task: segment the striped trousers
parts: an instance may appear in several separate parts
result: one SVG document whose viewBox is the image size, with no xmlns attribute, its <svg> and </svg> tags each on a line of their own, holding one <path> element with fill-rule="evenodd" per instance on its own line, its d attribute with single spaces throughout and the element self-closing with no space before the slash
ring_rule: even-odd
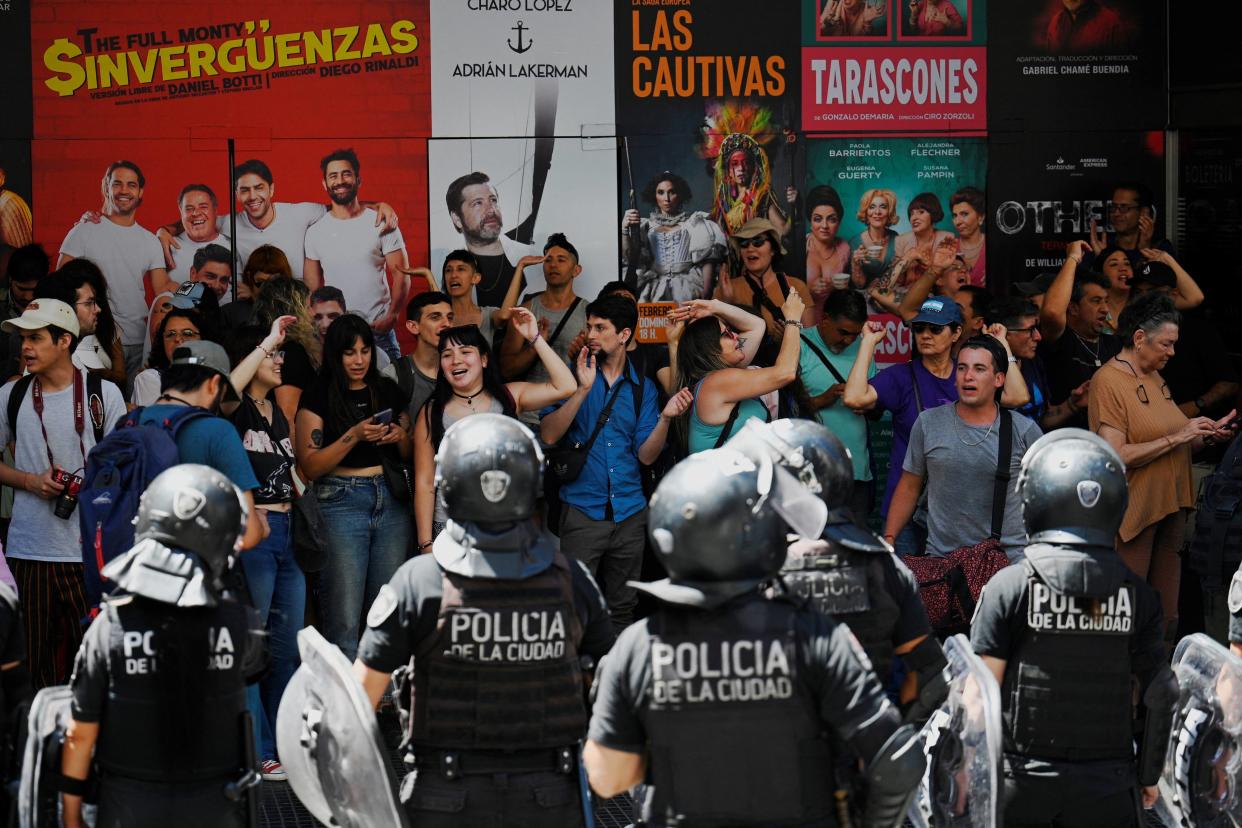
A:
<svg viewBox="0 0 1242 828">
<path fill-rule="evenodd" d="M 83 566 L 79 563 L 58 563 L 10 558 L 8 562 L 16 580 L 26 628 L 28 664 L 34 690 L 48 686 L 68 683 L 75 657 L 83 638 L 90 608 L 83 581 Z"/>
</svg>

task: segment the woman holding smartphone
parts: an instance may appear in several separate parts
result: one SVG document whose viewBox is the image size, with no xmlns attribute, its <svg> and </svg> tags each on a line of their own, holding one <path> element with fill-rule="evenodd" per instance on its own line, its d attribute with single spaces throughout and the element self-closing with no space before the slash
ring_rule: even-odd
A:
<svg viewBox="0 0 1242 828">
<path fill-rule="evenodd" d="M 361 614 L 404 561 L 410 545 L 409 492 L 396 490 L 388 482 L 384 463 L 395 469 L 410 456 L 410 424 L 397 383 L 381 376 L 377 368 L 374 334 L 364 318 L 346 313 L 331 324 L 324 339 L 323 359 L 317 380 L 302 394 L 296 419 L 296 458 L 305 476 L 314 481 L 314 492 L 325 518 L 329 558 L 320 580 L 320 626 L 326 638 L 339 647 L 352 662 L 356 652 Z"/>
</svg>

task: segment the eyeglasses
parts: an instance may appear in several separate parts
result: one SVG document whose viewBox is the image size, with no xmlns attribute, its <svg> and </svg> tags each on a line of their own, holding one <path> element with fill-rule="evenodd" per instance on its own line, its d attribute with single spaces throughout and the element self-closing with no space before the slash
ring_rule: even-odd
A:
<svg viewBox="0 0 1242 828">
<path fill-rule="evenodd" d="M 92 298 L 84 301 L 79 302 L 75 302 L 75 307 L 94 307 L 98 308 L 99 304 L 96 299 Z"/>
<path fill-rule="evenodd" d="M 1032 325 L 1024 328 L 1011 328 L 1007 329 L 1008 333 L 1017 334 L 1023 334 L 1034 337 L 1039 330 L 1039 325 Z"/>
<path fill-rule="evenodd" d="M 168 341 L 198 340 L 202 337 L 199 331 L 193 329 L 171 330 L 165 330 L 164 339 Z"/>
<path fill-rule="evenodd" d="M 1108 212 L 1113 213 L 1128 213 L 1138 209 L 1138 204 L 1114 203 L 1109 205 Z"/>
<path fill-rule="evenodd" d="M 933 335 L 939 335 L 945 330 L 946 325 L 923 322 L 912 324 L 912 329 L 915 334 L 921 334 L 925 332 L 929 332 Z"/>
<path fill-rule="evenodd" d="M 720 336 L 721 339 L 726 339 L 737 340 L 738 336 L 737 333 L 730 328 L 726 327 L 721 331 Z"/>
<path fill-rule="evenodd" d="M 752 246 L 757 247 L 765 245 L 768 241 L 767 236 L 759 236 L 746 239 L 741 239 L 737 242 L 740 249 L 744 249 Z"/>
<path fill-rule="evenodd" d="M 1145 405 L 1149 404 L 1150 400 L 1144 385 L 1145 384 L 1139 383 L 1136 388 L 1136 395 L 1141 403 Z M 1162 383 L 1160 390 L 1165 400 L 1172 400 L 1171 393 L 1166 383 Z"/>
</svg>

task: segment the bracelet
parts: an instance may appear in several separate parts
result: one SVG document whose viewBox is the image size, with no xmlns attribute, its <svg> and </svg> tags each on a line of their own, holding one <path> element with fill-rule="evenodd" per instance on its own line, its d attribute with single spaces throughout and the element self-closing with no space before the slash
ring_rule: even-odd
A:
<svg viewBox="0 0 1242 828">
<path fill-rule="evenodd" d="M 1018 364 L 1019 360 L 1015 356 L 1011 355 L 1008 358 L 1009 364 Z"/>
<path fill-rule="evenodd" d="M 529 346 L 533 347 L 542 336 L 541 332 L 537 331 L 536 336 L 527 342 Z"/>
<path fill-rule="evenodd" d="M 786 326 L 795 326 L 800 329 L 803 329 L 803 324 L 797 320 L 793 320 L 787 319 L 782 322 Z"/>
<path fill-rule="evenodd" d="M 427 541 L 417 546 L 417 551 L 422 551 L 433 545 L 434 541 Z"/>
<path fill-rule="evenodd" d="M 262 351 L 266 357 L 271 358 L 274 352 L 268 351 L 261 343 L 258 345 L 256 345 L 256 349 Z"/>
<path fill-rule="evenodd" d="M 1070 255 L 1066 257 L 1070 259 L 1077 264 L 1081 264 L 1082 260 L 1082 256 L 1076 257 Z"/>
</svg>

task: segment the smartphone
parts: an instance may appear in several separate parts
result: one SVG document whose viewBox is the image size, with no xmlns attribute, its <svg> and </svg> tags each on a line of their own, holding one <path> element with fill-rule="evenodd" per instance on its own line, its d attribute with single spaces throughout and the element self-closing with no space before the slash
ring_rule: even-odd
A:
<svg viewBox="0 0 1242 828">
<path fill-rule="evenodd" d="M 391 424 L 393 417 L 393 412 L 391 408 L 389 408 L 376 413 L 371 419 L 371 423 L 377 425 L 384 425 Z"/>
</svg>

